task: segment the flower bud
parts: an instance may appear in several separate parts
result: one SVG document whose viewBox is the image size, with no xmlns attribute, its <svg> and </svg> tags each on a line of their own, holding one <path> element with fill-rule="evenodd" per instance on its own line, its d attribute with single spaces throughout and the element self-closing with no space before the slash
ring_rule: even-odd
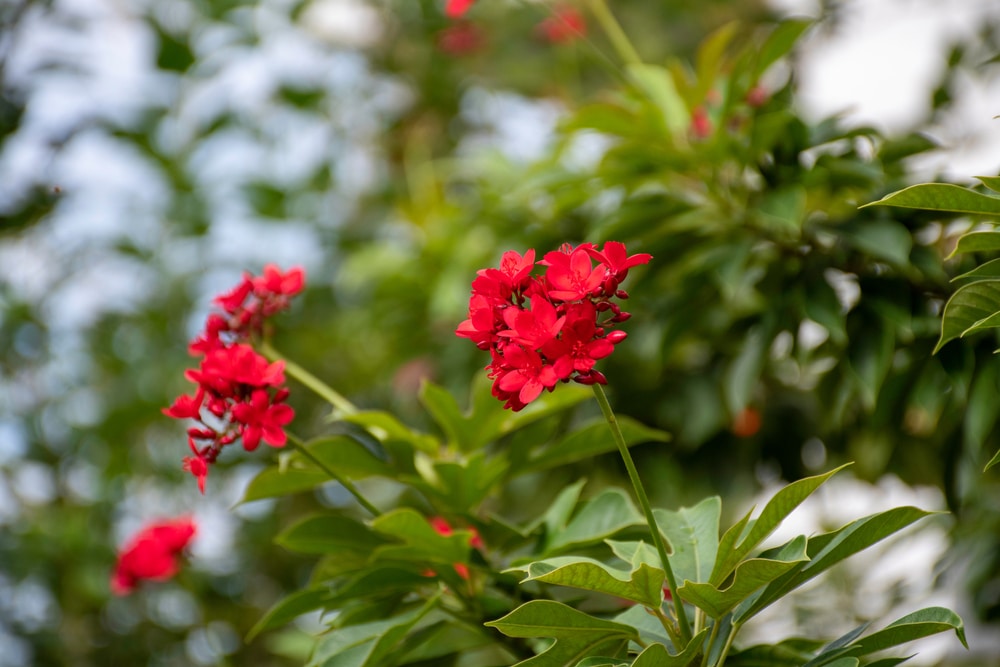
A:
<svg viewBox="0 0 1000 667">
<path fill-rule="evenodd" d="M 615 330 L 617 331 L 612 331 L 607 334 L 606 339 L 612 343 L 617 344 L 621 342 L 627 338 L 627 332 L 619 330 Z"/>
</svg>

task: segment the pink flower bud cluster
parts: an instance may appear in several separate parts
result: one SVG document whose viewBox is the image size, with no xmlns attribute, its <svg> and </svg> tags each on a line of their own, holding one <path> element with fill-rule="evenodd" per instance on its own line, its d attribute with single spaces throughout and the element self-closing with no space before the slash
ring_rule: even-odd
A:
<svg viewBox="0 0 1000 667">
<path fill-rule="evenodd" d="M 256 277 L 246 274 L 239 286 L 213 300 L 223 312 L 209 314 L 204 331 L 188 346 L 192 356 L 201 357 L 199 368 L 186 370 L 185 377 L 198 386 L 193 395 L 181 395 L 163 412 L 172 418 L 196 420 L 197 424 L 186 431 L 192 456 L 183 458 L 183 468 L 197 478 L 200 491 L 204 493 L 209 466 L 215 462 L 223 447 L 241 439 L 244 449 L 251 452 L 263 441 L 271 446 L 283 447 L 288 439 L 283 429 L 294 417 L 294 410 L 285 403 L 289 393 L 284 385 L 284 361 L 270 362 L 248 343 L 255 337 L 260 336 L 267 318 L 288 307 L 291 297 L 303 289 L 305 272 L 299 267 L 284 273 L 275 265 L 267 265 L 262 275 Z"/>
<path fill-rule="evenodd" d="M 600 251 L 594 244 L 564 245 L 560 250 L 547 253 L 537 264 L 546 268 L 542 276 L 531 275 L 536 265 L 534 250 L 528 250 L 523 256 L 514 251 L 504 253 L 499 267 L 480 270 L 472 284 L 468 318 L 458 326 L 456 335 L 471 339 L 480 349 L 491 351 L 492 363 L 486 367 L 493 382 L 492 393 L 514 411 L 520 410 L 546 390 L 552 391 L 559 382 L 574 381 L 583 384 L 607 383 L 605 376 L 594 368 L 596 361 L 610 355 L 627 334 L 614 328 L 631 317 L 615 301 L 628 299 L 628 294 L 618 287 L 632 267 L 650 262 L 651 255 L 645 253 L 628 256 L 624 244 L 609 240 Z"/>
</svg>

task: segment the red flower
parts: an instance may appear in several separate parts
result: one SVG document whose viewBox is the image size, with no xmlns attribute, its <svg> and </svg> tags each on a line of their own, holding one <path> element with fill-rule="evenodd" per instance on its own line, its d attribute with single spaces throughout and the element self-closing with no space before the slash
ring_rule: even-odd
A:
<svg viewBox="0 0 1000 667">
<path fill-rule="evenodd" d="M 690 129 L 693 135 L 699 139 L 705 139 L 711 136 L 713 130 L 712 123 L 704 106 L 698 106 L 693 109 L 691 118 Z"/>
<path fill-rule="evenodd" d="M 300 267 L 295 267 L 284 273 L 275 264 L 267 264 L 264 268 L 262 275 L 252 279 L 253 290 L 258 297 L 277 296 L 283 296 L 288 297 L 293 296 L 301 292 L 304 286 L 304 270 Z"/>
<path fill-rule="evenodd" d="M 445 11 L 446 16 L 453 19 L 462 17 L 471 7 L 475 0 L 447 0 Z"/>
<path fill-rule="evenodd" d="M 174 403 L 168 408 L 163 409 L 162 412 L 168 416 L 179 419 L 190 418 L 196 419 L 200 418 L 201 409 L 204 399 L 205 393 L 203 389 L 199 388 L 194 396 L 181 395 L 175 399 Z"/>
<path fill-rule="evenodd" d="M 535 265 L 533 249 L 522 255 L 512 251 L 504 254 L 499 269 L 480 269 L 472 284 L 468 318 L 457 327 L 456 335 L 470 339 L 481 349 L 491 351 L 491 362 L 487 368 L 489 377 L 494 380 L 492 392 L 508 409 L 521 410 L 547 389 L 551 391 L 558 382 L 571 380 L 584 384 L 606 383 L 605 375 L 594 369 L 596 361 L 610 355 L 616 345 L 626 338 L 626 331 L 610 330 L 631 318 L 614 300 L 628 299 L 628 293 L 618 288 L 630 268 L 649 262 L 651 255 L 644 253 L 629 256 L 623 243 L 608 241 L 601 250 L 589 243 L 575 247 L 566 245 L 558 251 L 547 253 L 539 264 L 545 268 L 544 275 L 536 277 L 530 274 Z M 601 322 L 602 313 L 608 314 Z"/>
<path fill-rule="evenodd" d="M 232 409 L 233 419 L 243 425 L 242 433 L 243 445 L 247 451 L 255 450 L 262 438 L 270 446 L 283 447 L 288 439 L 282 428 L 293 420 L 295 410 L 279 401 L 282 397 L 276 397 L 273 403 L 267 391 L 263 389 L 253 390 L 250 400 L 234 405 Z"/>
<path fill-rule="evenodd" d="M 125 545 L 119 554 L 117 564 L 111 579 L 111 589 L 117 595 L 124 595 L 133 591 L 142 580 L 164 581 L 175 575 L 179 569 L 178 556 L 194 536 L 197 530 L 196 525 L 190 517 L 158 522 L 147 525 Z"/>
<path fill-rule="evenodd" d="M 539 35 L 550 43 L 562 43 L 571 42 L 586 36 L 586 25 L 583 15 L 572 6 L 564 5 L 555 8 L 551 16 L 542 21 L 537 28 Z"/>
<path fill-rule="evenodd" d="M 284 383 L 284 361 L 269 363 L 266 358 L 259 354 L 249 345 L 239 344 L 212 351 L 205 356 L 199 370 L 189 370 L 186 375 L 205 389 L 227 397 L 232 396 L 237 385 L 276 386 Z"/>
</svg>

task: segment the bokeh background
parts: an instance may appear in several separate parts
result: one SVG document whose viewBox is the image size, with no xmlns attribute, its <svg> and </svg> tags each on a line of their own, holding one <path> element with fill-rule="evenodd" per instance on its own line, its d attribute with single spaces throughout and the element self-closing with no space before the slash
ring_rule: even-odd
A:
<svg viewBox="0 0 1000 667">
<path fill-rule="evenodd" d="M 617 238 L 657 259 L 632 281 L 632 338 L 606 366 L 618 410 L 674 433 L 673 441 L 636 450 L 657 503 L 672 507 L 720 492 L 735 513 L 787 481 L 855 459 L 854 471 L 807 505 L 799 530 L 829 528 L 893 503 L 951 511 L 892 545 L 870 564 L 846 568 L 756 630 L 763 639 L 877 619 L 930 602 L 954 606 L 970 626 L 970 654 L 948 641 L 923 645 L 921 664 L 1000 665 L 1000 482 L 981 467 L 1000 444 L 996 425 L 1000 372 L 990 335 L 952 343 L 933 356 L 940 308 L 963 264 L 945 260 L 951 241 L 972 223 L 913 211 L 856 208 L 910 183 L 937 178 L 967 184 L 1000 170 L 1000 7 L 989 1 L 614 0 L 611 5 L 645 62 L 671 65 L 691 82 L 684 99 L 711 119 L 708 135 L 670 145 L 626 86 L 619 57 L 594 24 L 584 38 L 553 42 L 539 27 L 554 11 L 549 1 L 479 0 L 465 21 L 449 21 L 440 0 L 6 0 L 0 3 L 0 665 L 298 665 L 314 618 L 246 644 L 242 637 L 270 604 L 305 581 L 312 563 L 270 543 L 279 528 L 311 506 L 347 502 L 335 487 L 309 498 L 238 505 L 244 484 L 276 454 L 228 452 L 202 497 L 179 463 L 186 450 L 182 427 L 159 413 L 185 385 L 186 349 L 216 294 L 269 262 L 306 267 L 309 289 L 279 324 L 277 347 L 363 406 L 395 410 L 414 425 L 429 427 L 414 394 L 425 377 L 463 396 L 484 360 L 452 331 L 465 314 L 470 279 L 505 250 Z M 193 512 L 203 527 L 189 567 L 178 580 L 120 599 L 108 592 L 115 550 L 147 518 Z M 706 64 L 706 38 L 728 31 L 735 53 L 788 16 L 812 20 L 786 58 L 752 82 Z M 323 428 L 323 407 L 302 391 L 293 396 L 301 432 Z M 754 86 L 765 94 L 751 105 L 741 95 Z"/>
</svg>

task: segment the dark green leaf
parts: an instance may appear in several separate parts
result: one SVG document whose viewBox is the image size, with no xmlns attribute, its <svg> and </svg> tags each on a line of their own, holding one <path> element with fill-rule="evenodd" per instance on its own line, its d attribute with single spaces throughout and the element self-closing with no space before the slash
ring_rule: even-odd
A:
<svg viewBox="0 0 1000 667">
<path fill-rule="evenodd" d="M 952 281 L 966 280 L 970 280 L 974 279 L 979 280 L 985 279 L 1000 278 L 1000 259 L 993 259 L 965 273 L 952 278 Z"/>
<path fill-rule="evenodd" d="M 955 248 L 949 255 L 949 259 L 958 254 L 973 252 L 987 252 L 1000 250 L 1000 231 L 976 231 L 965 234 L 959 238 Z"/>
<path fill-rule="evenodd" d="M 370 554 L 372 550 L 381 545 L 385 544 L 387 540 L 375 534 L 364 524 L 346 517 L 325 514 L 308 517 L 292 525 L 277 536 L 275 540 L 278 544 L 290 550 L 306 553 L 319 554 L 336 553 L 341 551 L 356 552 Z"/>
<path fill-rule="evenodd" d="M 1000 280 L 982 280 L 959 288 L 948 301 L 943 312 L 940 337 L 934 349 L 934 353 L 940 350 L 945 344 L 974 330 L 977 325 L 1000 311 Z"/>
<path fill-rule="evenodd" d="M 532 472 L 551 468 L 573 462 L 589 459 L 597 455 L 618 450 L 606 421 L 601 419 L 590 423 L 572 432 L 555 444 L 542 450 L 539 454 L 529 460 L 518 472 Z M 664 442 L 669 441 L 670 437 L 666 432 L 648 427 L 630 418 L 624 416 L 617 419 L 627 445 L 632 446 L 649 441 Z"/>
</svg>

